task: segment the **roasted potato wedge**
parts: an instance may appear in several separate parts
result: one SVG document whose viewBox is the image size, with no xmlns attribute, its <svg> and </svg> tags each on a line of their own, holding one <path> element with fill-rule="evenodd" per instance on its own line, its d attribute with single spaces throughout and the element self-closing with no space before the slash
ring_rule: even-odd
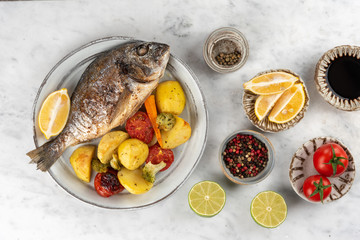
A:
<svg viewBox="0 0 360 240">
<path fill-rule="evenodd" d="M 151 189 L 153 185 L 153 183 L 147 181 L 143 178 L 142 173 L 142 169 L 140 168 L 133 170 L 129 170 L 125 168 L 122 168 L 118 173 L 118 178 L 120 182 L 124 187 L 126 189 L 131 193 L 134 194 L 140 194 L 145 193 Z"/>
<path fill-rule="evenodd" d="M 121 131 L 113 131 L 104 135 L 101 139 L 98 146 L 97 155 L 100 161 L 104 164 L 108 164 L 113 157 L 113 154 L 115 150 L 119 147 L 122 142 L 129 138 L 129 134 L 125 132 Z"/>
<path fill-rule="evenodd" d="M 148 156 L 149 152 L 149 150 L 148 145 L 141 141 L 137 139 L 128 139 L 123 142 L 122 142 L 118 148 L 118 157 L 120 161 L 121 164 L 126 168 L 130 170 L 132 170 L 136 169 L 143 164 Z"/>
<path fill-rule="evenodd" d="M 156 104 L 159 111 L 159 112 L 163 112 L 170 113 L 176 115 L 180 115 L 184 109 L 186 103 L 186 99 L 185 94 L 181 86 L 178 81 L 172 80 L 171 81 L 167 81 L 161 82 L 158 86 L 156 90 L 155 99 L 156 97 Z"/>
<path fill-rule="evenodd" d="M 74 151 L 70 157 L 70 162 L 74 170 L 74 171 L 78 178 L 86 182 L 90 182 L 92 166 L 91 165 L 92 160 L 95 154 L 96 146 L 90 145 L 86 145 L 78 148 Z"/>
<path fill-rule="evenodd" d="M 191 128 L 189 124 L 185 120 L 181 118 L 176 116 L 176 122 L 174 126 L 171 130 L 167 131 L 161 130 L 161 134 L 162 138 L 163 146 L 164 149 L 172 149 L 186 142 L 191 136 Z"/>
</svg>

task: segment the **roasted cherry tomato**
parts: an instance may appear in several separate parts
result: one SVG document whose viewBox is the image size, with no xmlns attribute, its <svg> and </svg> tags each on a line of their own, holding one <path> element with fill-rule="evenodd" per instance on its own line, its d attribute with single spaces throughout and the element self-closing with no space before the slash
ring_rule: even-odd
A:
<svg viewBox="0 0 360 240">
<path fill-rule="evenodd" d="M 98 173 L 95 178 L 94 183 L 95 188 L 98 194 L 103 197 L 109 197 L 118 193 L 119 193 L 124 190 L 124 188 L 120 183 L 117 177 L 116 172 L 117 171 L 107 171 L 109 172 L 102 173 Z"/>
<path fill-rule="evenodd" d="M 152 164 L 158 164 L 163 161 L 164 162 L 166 163 L 166 166 L 162 169 L 159 171 L 164 171 L 170 167 L 174 160 L 174 155 L 171 149 L 163 149 L 158 145 L 160 144 L 155 144 L 149 148 L 149 154 L 147 160 L 146 158 L 146 163 L 151 161 Z"/>
<path fill-rule="evenodd" d="M 316 150 L 314 154 L 313 159 L 314 166 L 318 173 L 324 176 L 329 177 L 336 177 L 340 175 L 345 171 L 348 166 L 348 157 L 346 153 L 343 148 L 339 145 L 335 143 L 329 143 L 323 145 Z"/>
<path fill-rule="evenodd" d="M 150 143 L 153 138 L 154 134 L 154 131 L 149 118 L 147 114 L 141 111 L 136 112 L 132 117 L 127 120 L 125 127 L 126 131 L 127 131 L 131 138 L 135 138 L 140 140 L 147 144 Z"/>
<path fill-rule="evenodd" d="M 317 202 L 321 201 L 322 202 L 330 195 L 332 187 L 330 182 L 329 179 L 323 176 L 319 175 L 314 175 L 309 177 L 304 181 L 303 186 L 303 191 L 306 197 L 311 201 Z"/>
</svg>

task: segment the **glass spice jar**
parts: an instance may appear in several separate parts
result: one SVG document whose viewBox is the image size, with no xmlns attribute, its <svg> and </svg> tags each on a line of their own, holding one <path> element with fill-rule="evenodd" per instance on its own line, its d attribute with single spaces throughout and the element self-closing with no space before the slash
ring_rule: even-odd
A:
<svg viewBox="0 0 360 240">
<path fill-rule="evenodd" d="M 217 72 L 222 73 L 226 73 L 235 71 L 242 67 L 245 63 L 248 57 L 249 53 L 249 48 L 248 43 L 245 37 L 241 32 L 234 28 L 229 27 L 225 27 L 216 30 L 210 34 L 206 41 L 204 45 L 203 52 L 204 59 L 210 68 Z"/>
</svg>

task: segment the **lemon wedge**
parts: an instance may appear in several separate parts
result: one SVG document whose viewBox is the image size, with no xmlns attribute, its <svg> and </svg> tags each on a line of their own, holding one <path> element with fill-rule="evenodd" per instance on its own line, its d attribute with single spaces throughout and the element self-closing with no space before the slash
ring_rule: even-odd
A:
<svg viewBox="0 0 360 240">
<path fill-rule="evenodd" d="M 268 95 L 277 94 L 283 92 L 293 86 L 294 84 L 299 78 L 289 73 L 283 72 L 271 72 L 269 73 L 263 74 L 254 78 L 247 82 L 243 84 L 244 89 L 248 90 L 258 95 Z"/>
<path fill-rule="evenodd" d="M 260 121 L 265 118 L 265 117 L 270 111 L 274 106 L 277 101 L 281 96 L 283 92 L 280 93 L 271 95 L 261 95 L 256 99 L 255 106 L 255 114 Z"/>
<path fill-rule="evenodd" d="M 301 111 L 304 106 L 305 102 L 305 94 L 303 84 L 299 83 L 293 86 L 289 89 L 284 92 L 275 104 L 269 115 L 269 120 L 272 122 L 279 123 L 283 123 L 288 122 L 294 118 L 295 118 L 297 114 Z"/>
<path fill-rule="evenodd" d="M 38 117 L 38 122 L 40 130 L 44 134 L 46 139 L 48 139 L 52 136 L 56 136 L 62 131 L 66 124 L 68 117 L 70 109 L 70 98 L 66 88 L 63 88 L 54 92 L 47 96 L 41 107 Z"/>
</svg>

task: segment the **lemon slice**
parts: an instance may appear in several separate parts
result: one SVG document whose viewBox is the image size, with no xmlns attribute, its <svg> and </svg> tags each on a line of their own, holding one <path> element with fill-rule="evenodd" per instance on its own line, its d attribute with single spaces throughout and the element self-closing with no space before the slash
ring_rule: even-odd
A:
<svg viewBox="0 0 360 240">
<path fill-rule="evenodd" d="M 289 121 L 293 119 L 302 109 L 305 103 L 305 94 L 303 86 L 300 82 L 299 84 L 296 84 L 292 87 L 284 92 L 274 106 L 269 115 L 269 119 L 271 122 L 280 123 L 284 123 Z"/>
<path fill-rule="evenodd" d="M 260 121 L 268 114 L 275 104 L 278 99 L 279 99 L 283 92 L 280 93 L 271 95 L 261 95 L 256 99 L 255 106 L 255 114 Z"/>
<path fill-rule="evenodd" d="M 280 225 L 286 219 L 287 213 L 287 206 L 285 201 L 283 197 L 279 194 L 275 192 L 271 191 L 264 191 L 256 195 L 252 201 L 250 209 L 251 215 L 255 222 L 264 227 L 269 228 L 274 228 Z"/>
<path fill-rule="evenodd" d="M 69 113 L 70 107 L 70 99 L 68 94 L 67 89 L 63 88 L 50 94 L 45 100 L 42 105 L 38 117 L 38 122 L 40 130 L 44 134 L 46 139 L 48 139 L 52 136 L 56 136 L 62 131 L 66 124 Z"/>
<path fill-rule="evenodd" d="M 225 204 L 226 199 L 226 195 L 224 190 L 218 183 L 211 181 L 203 181 L 194 185 L 189 192 L 188 197 L 189 204 L 191 209 L 196 213 L 201 216 L 206 217 L 210 217 L 214 216 L 220 212 L 223 208 Z"/>
<path fill-rule="evenodd" d="M 269 73 L 263 74 L 254 78 L 247 82 L 243 84 L 244 89 L 248 90 L 256 94 L 261 95 L 270 95 L 280 93 L 288 89 L 294 85 L 294 84 L 298 79 L 299 78 L 289 73 L 283 72 L 271 72 Z"/>
</svg>

